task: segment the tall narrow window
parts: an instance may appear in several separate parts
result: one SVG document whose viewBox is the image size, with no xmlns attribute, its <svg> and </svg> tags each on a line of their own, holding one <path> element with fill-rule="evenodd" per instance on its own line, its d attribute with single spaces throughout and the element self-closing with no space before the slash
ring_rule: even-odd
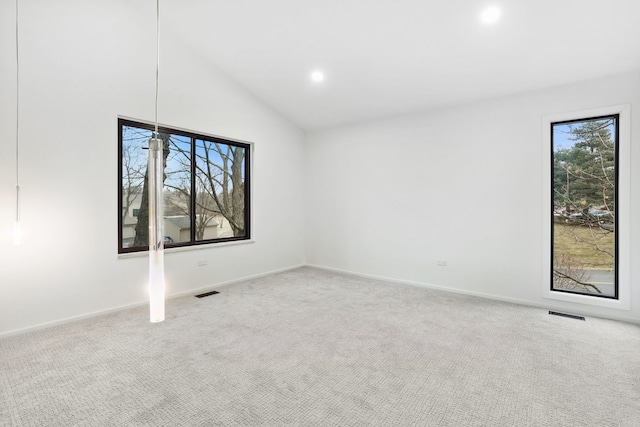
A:
<svg viewBox="0 0 640 427">
<path fill-rule="evenodd" d="M 166 247 L 177 247 L 238 240 L 250 239 L 249 170 L 250 144 L 181 130 L 160 127 L 158 137 L 164 141 L 165 166 L 163 195 L 164 199 L 164 242 Z M 146 194 L 146 150 L 154 126 L 125 119 L 119 119 L 119 207 L 118 228 L 119 253 L 142 251 L 148 250 L 148 208 Z"/>
<path fill-rule="evenodd" d="M 618 180 L 619 114 L 551 123 L 551 200 L 552 214 L 551 229 L 552 233 L 551 264 L 551 291 L 579 294 L 612 299 L 618 299 Z"/>
</svg>

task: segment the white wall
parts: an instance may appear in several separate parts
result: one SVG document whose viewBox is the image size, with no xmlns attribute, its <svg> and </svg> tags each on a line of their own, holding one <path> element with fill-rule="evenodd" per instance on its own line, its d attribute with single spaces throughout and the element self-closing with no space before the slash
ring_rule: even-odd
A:
<svg viewBox="0 0 640 427">
<path fill-rule="evenodd" d="M 168 293 L 173 294 L 305 263 L 305 229 L 307 263 L 537 304 L 548 303 L 540 297 L 542 236 L 540 210 L 541 190 L 541 116 L 547 114 L 625 103 L 632 103 L 632 168 L 640 170 L 640 150 L 635 150 L 640 132 L 640 77 L 638 73 L 463 106 L 311 134 L 305 151 L 300 132 L 165 32 L 163 38 L 159 120 L 164 124 L 254 142 L 254 244 L 209 248 L 166 254 Z M 21 2 L 21 165 L 23 244 L 14 248 L 10 239 L 15 207 L 14 0 L 0 0 L 0 335 L 61 320 L 146 301 L 146 257 L 117 258 L 117 115 L 153 120 L 155 57 L 155 3 L 142 0 L 97 2 L 65 0 Z M 634 264 L 632 274 L 632 311 L 624 312 L 554 303 L 562 308 L 640 321 L 640 265 Z M 632 171 L 632 218 L 640 217 L 640 175 Z M 640 226 L 632 223 L 632 260 L 640 256 Z M 448 267 L 436 267 L 436 258 L 447 259 Z M 201 259 L 209 261 L 206 267 L 196 266 Z"/>
<path fill-rule="evenodd" d="M 542 245 L 550 244 L 543 239 L 541 210 L 542 192 L 542 115 L 628 103 L 632 104 L 632 213 L 632 261 L 640 257 L 640 228 L 636 219 L 640 216 L 640 151 L 640 74 L 633 73 L 473 104 L 319 132 L 309 136 L 307 150 L 307 263 L 314 265 L 428 285 L 542 306 L 551 306 L 582 313 L 640 321 L 640 263 L 632 263 L 631 311 L 625 311 L 582 306 L 542 299 Z M 447 267 L 436 266 L 436 259 L 447 260 Z"/>
<path fill-rule="evenodd" d="M 0 335 L 52 322 L 146 301 L 147 257 L 117 258 L 117 115 L 153 121 L 155 72 L 155 2 L 122 0 L 102 2 L 86 2 L 69 0 L 20 2 L 20 143 L 23 244 L 15 248 L 10 241 L 15 205 L 15 99 L 14 0 L 0 0 Z M 212 66 L 193 54 L 167 31 L 161 34 L 161 71 L 159 121 L 164 124 L 255 143 L 253 185 L 254 243 L 170 253 L 166 257 L 168 294 L 172 294 L 299 265 L 304 262 L 302 183 L 304 152 L 302 133 L 259 102 Z M 207 267 L 197 267 L 197 260 L 208 260 Z"/>
</svg>

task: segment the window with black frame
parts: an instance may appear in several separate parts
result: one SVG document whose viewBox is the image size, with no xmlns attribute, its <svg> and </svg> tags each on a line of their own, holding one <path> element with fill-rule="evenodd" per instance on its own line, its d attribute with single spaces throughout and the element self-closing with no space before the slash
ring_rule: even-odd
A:
<svg viewBox="0 0 640 427">
<path fill-rule="evenodd" d="M 551 123 L 552 165 L 551 171 L 552 177 L 552 271 L 551 290 L 614 299 L 618 298 L 618 242 L 616 217 L 618 198 L 617 184 L 618 180 L 618 139 L 619 115 L 599 117 Z"/>
<path fill-rule="evenodd" d="M 163 141 L 165 164 L 163 194 L 164 209 L 163 218 L 165 247 L 178 247 L 250 239 L 250 186 L 250 144 L 159 126 L 158 137 Z M 119 149 L 119 184 L 118 253 L 148 251 L 148 210 L 146 170 L 148 141 L 152 137 L 154 126 L 126 119 L 118 119 Z"/>
</svg>

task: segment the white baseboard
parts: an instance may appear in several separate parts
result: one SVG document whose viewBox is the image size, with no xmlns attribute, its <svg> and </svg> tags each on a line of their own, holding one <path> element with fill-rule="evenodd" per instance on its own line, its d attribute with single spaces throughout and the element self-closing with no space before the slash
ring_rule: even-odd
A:
<svg viewBox="0 0 640 427">
<path fill-rule="evenodd" d="M 478 297 L 493 300 L 557 311 L 566 312 L 568 308 L 549 304 L 541 304 L 524 300 L 448 287 L 428 283 L 412 281 L 336 268 L 313 264 L 299 264 L 293 266 L 282 268 L 205 286 L 169 295 L 166 299 L 171 299 L 201 293 L 241 282 L 297 269 L 303 267 L 309 267 L 354 276 L 431 289 L 447 292 Z M 23 334 L 63 324 L 147 305 L 149 301 L 144 301 L 115 307 L 44 323 L 6 332 L 0 333 L 0 339 Z M 605 316 L 580 309 L 571 310 L 572 314 L 603 318 L 631 323 L 640 324 L 640 319 L 621 316 Z"/>
<path fill-rule="evenodd" d="M 0 339 L 6 338 L 52 327 L 84 319 L 91 318 L 116 312 L 148 305 L 148 300 L 140 302 L 119 306 L 97 311 L 69 317 L 53 321 L 46 322 L 23 328 L 0 333 Z M 168 295 L 167 299 L 179 298 L 184 296 L 193 295 L 217 288 L 230 285 L 244 281 L 250 280 L 275 274 L 300 268 L 306 266 L 303 264 L 299 264 L 293 266 L 277 269 L 228 281 L 197 288 L 190 290 Z"/>
<path fill-rule="evenodd" d="M 306 266 L 323 270 L 365 278 L 384 281 L 401 284 L 426 288 L 452 293 L 473 296 L 486 299 L 545 309 L 563 312 L 567 312 L 567 307 L 550 304 L 535 303 L 530 301 L 490 294 L 449 287 L 428 283 L 412 281 L 364 273 L 325 266 L 312 264 L 306 264 Z M 572 314 L 613 320 L 636 324 L 640 324 L 640 319 L 616 315 L 604 315 L 591 312 L 587 309 L 576 308 L 570 310 Z"/>
<path fill-rule="evenodd" d="M 7 338 L 12 336 L 24 334 L 52 327 L 76 321 L 95 317 L 121 311 L 142 306 L 148 304 L 146 300 L 145 302 L 134 303 L 97 311 L 69 317 L 53 321 L 38 324 L 15 330 L 0 333 L 0 339 Z"/>
<path fill-rule="evenodd" d="M 238 283 L 272 275 L 301 268 L 306 266 L 306 264 L 299 264 L 292 266 L 283 268 L 248 276 L 244 276 L 244 277 L 201 287 L 170 295 L 166 298 L 175 298 L 202 293 Z"/>
</svg>

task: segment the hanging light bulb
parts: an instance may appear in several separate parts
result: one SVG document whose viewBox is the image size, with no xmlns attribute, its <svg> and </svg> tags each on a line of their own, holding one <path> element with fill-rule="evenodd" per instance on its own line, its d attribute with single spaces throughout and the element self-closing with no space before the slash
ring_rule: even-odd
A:
<svg viewBox="0 0 640 427">
<path fill-rule="evenodd" d="M 158 113 L 159 63 L 159 0 L 156 0 L 157 57 L 156 70 L 155 113 L 155 131 L 153 136 L 149 141 L 149 153 L 147 169 L 148 182 L 149 220 L 149 286 L 150 308 L 150 321 L 154 323 L 163 321 L 165 317 L 165 291 L 163 225 L 163 194 L 164 168 L 163 141 L 158 136 Z"/>
<path fill-rule="evenodd" d="M 16 151 L 15 149 L 16 157 L 16 216 L 13 231 L 13 243 L 16 245 L 20 245 L 21 241 L 20 207 L 20 196 L 19 173 L 19 49 L 18 4 L 18 0 L 15 1 L 15 21 L 16 63 Z"/>
<path fill-rule="evenodd" d="M 19 185 L 17 185 L 16 188 L 16 218 L 13 229 L 13 242 L 16 246 L 21 244 L 21 228 L 19 216 Z"/>
</svg>

